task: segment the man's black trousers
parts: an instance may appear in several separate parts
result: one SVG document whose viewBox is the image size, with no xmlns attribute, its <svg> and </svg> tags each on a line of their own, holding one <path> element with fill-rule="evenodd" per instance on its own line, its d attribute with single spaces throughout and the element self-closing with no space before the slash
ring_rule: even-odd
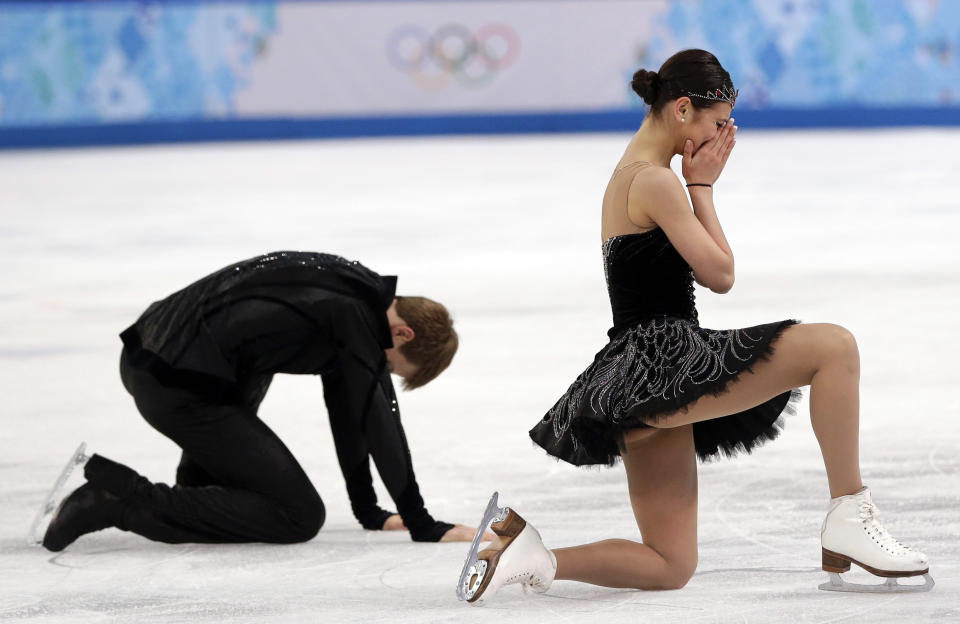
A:
<svg viewBox="0 0 960 624">
<path fill-rule="evenodd" d="M 87 480 L 120 498 L 126 505 L 117 526 L 156 541 L 171 543 L 194 542 L 258 542 L 289 543 L 307 541 L 317 534 L 325 519 L 324 503 L 295 458 L 273 431 L 256 414 L 270 381 L 270 377 L 251 378 L 238 385 L 219 383 L 216 379 L 174 371 L 147 352 L 130 354 L 124 349 L 120 364 L 121 379 L 147 423 L 177 444 L 183 451 L 174 486 L 151 482 L 124 465 L 95 454 L 84 467 Z"/>
</svg>

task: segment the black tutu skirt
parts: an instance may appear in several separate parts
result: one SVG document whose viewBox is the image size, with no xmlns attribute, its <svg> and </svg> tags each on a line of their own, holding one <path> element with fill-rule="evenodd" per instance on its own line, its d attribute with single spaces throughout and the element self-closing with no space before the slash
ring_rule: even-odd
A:
<svg viewBox="0 0 960 624">
<path fill-rule="evenodd" d="M 680 411 L 704 395 L 720 396 L 743 372 L 750 372 L 753 364 L 769 357 L 781 332 L 798 321 L 790 320 L 733 330 L 714 330 L 702 328 L 694 320 L 666 318 L 647 321 L 615 334 L 590 365 L 530 432 L 531 439 L 553 456 L 575 465 L 614 464 L 619 457 L 619 442 L 626 430 L 648 427 L 662 417 Z M 693 424 L 696 453 L 703 461 L 750 451 L 757 446 L 778 436 L 783 426 L 783 414 L 794 412 L 801 391 L 792 389 L 746 411 Z"/>
</svg>

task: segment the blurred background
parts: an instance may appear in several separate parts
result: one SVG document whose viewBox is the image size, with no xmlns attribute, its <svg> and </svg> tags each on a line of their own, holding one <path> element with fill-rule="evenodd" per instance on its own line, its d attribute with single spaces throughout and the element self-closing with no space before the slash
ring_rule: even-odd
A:
<svg viewBox="0 0 960 624">
<path fill-rule="evenodd" d="M 960 124 L 960 2 L 953 0 L 709 0 L 359 1 L 137 2 L 104 0 L 97 2 L 0 2 L 0 145 L 8 147 L 234 139 L 258 139 L 466 133 L 619 130 L 636 128 L 641 111 L 628 81 L 638 67 L 656 69 L 673 52 L 694 46 L 715 52 L 741 91 L 736 113 L 744 127 L 877 126 Z"/>
</svg>

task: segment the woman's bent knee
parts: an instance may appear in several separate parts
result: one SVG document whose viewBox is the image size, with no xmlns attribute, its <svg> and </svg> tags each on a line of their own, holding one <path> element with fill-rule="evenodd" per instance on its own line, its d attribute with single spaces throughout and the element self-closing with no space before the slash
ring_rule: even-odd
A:
<svg viewBox="0 0 960 624">
<path fill-rule="evenodd" d="M 674 573 L 667 578 L 665 584 L 664 589 L 670 590 L 683 588 L 693 576 L 695 569 L 695 567 L 686 572 L 686 571 Z"/>
<path fill-rule="evenodd" d="M 852 333 L 844 327 L 828 323 L 827 328 L 828 346 L 832 358 L 842 359 L 847 361 L 854 366 L 859 367 L 859 350 L 856 339 Z"/>
<path fill-rule="evenodd" d="M 642 571 L 638 569 L 638 574 L 632 586 L 636 589 L 652 591 L 681 589 L 685 586 L 695 573 L 697 565 L 697 559 L 695 554 L 692 558 L 664 560 L 662 567 L 651 569 L 649 559 L 645 563 Z"/>
<path fill-rule="evenodd" d="M 858 348 L 855 336 L 849 330 L 842 326 L 833 324 L 828 324 L 832 339 L 837 348 L 846 351 L 852 351 L 857 352 Z"/>
<path fill-rule="evenodd" d="M 679 563 L 670 563 L 667 568 L 662 578 L 659 589 L 668 590 L 679 589 L 683 588 L 694 574 L 697 566 L 697 560 Z"/>
</svg>

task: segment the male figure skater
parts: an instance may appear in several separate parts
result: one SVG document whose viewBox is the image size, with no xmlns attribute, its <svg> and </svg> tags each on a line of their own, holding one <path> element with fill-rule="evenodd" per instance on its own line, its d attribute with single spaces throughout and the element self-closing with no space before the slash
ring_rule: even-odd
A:
<svg viewBox="0 0 960 624">
<path fill-rule="evenodd" d="M 274 373 L 321 375 L 336 449 L 354 514 L 363 527 L 371 530 L 408 529 L 414 541 L 470 541 L 474 529 L 435 520 L 426 510 L 416 482 L 390 373 L 403 377 L 406 389 L 426 385 L 449 365 L 459 342 L 445 307 L 426 298 L 395 296 L 396 276 L 381 276 L 360 264 L 328 253 L 276 252 L 230 265 L 151 305 L 121 336 L 124 344 L 120 364 L 121 379 L 147 422 L 183 449 L 174 486 L 150 482 L 130 468 L 95 454 L 83 466 L 87 482 L 68 496 L 53 517 L 42 541 L 47 550 L 60 551 L 84 534 L 114 526 L 160 542 L 300 542 L 314 538 L 326 518 L 323 502 L 296 459 L 271 429 L 256 414 Z M 377 505 L 368 459 L 371 455 L 399 513 L 395 515 Z"/>
</svg>

